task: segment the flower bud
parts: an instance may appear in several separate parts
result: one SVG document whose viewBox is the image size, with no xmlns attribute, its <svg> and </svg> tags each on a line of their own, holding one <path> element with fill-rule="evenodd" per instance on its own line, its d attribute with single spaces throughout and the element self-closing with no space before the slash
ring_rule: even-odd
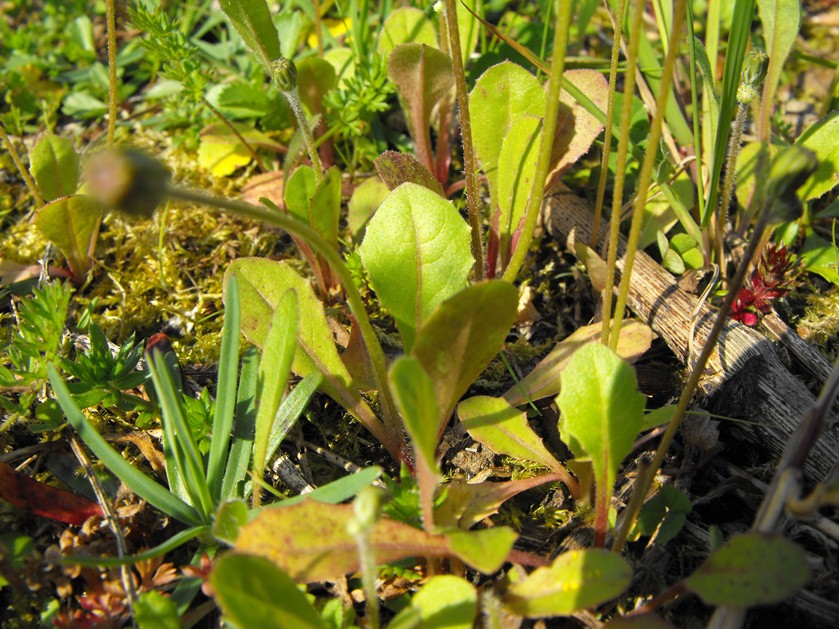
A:
<svg viewBox="0 0 839 629">
<path fill-rule="evenodd" d="M 168 185 L 172 175 L 161 162 L 139 151 L 122 149 L 100 153 L 92 158 L 86 170 L 86 179 L 90 194 L 106 209 L 116 209 L 131 214 L 150 218 L 157 207 L 163 203 L 168 196 Z"/>
<path fill-rule="evenodd" d="M 383 493 L 381 489 L 372 486 L 368 486 L 361 490 L 356 497 L 353 503 L 355 517 L 358 524 L 361 529 L 367 531 L 371 530 L 377 521 L 381 513 Z"/>
<path fill-rule="evenodd" d="M 736 96 L 737 101 L 743 104 L 748 104 L 758 96 L 762 84 L 765 77 L 768 64 L 768 57 L 764 50 L 757 48 L 753 48 L 745 60 L 741 73 L 741 77 Z"/>
<path fill-rule="evenodd" d="M 288 92 L 296 89 L 298 84 L 296 65 L 289 59 L 282 57 L 272 62 L 272 78 L 279 89 L 283 92 Z"/>
</svg>

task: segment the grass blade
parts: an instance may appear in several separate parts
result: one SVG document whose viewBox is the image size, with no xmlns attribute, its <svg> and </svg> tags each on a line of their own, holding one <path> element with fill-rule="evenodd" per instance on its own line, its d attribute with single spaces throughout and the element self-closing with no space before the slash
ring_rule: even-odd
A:
<svg viewBox="0 0 839 629">
<path fill-rule="evenodd" d="M 218 371 L 218 379 L 212 435 L 207 468 L 207 483 L 213 500 L 217 502 L 221 495 L 223 476 L 236 403 L 239 349 L 240 315 L 240 304 L 237 279 L 234 273 L 228 277 L 228 283 Z"/>
<path fill-rule="evenodd" d="M 170 552 L 197 537 L 209 532 L 210 528 L 207 524 L 189 528 L 174 535 L 162 543 L 144 552 L 123 557 L 111 557 L 72 555 L 61 557 L 59 562 L 66 565 L 75 565 L 87 567 L 114 567 L 133 564 L 160 556 Z"/>
<path fill-rule="evenodd" d="M 195 509 L 135 468 L 107 443 L 103 437 L 96 431 L 75 403 L 66 386 L 54 366 L 50 364 L 47 368 L 49 378 L 57 399 L 69 422 L 89 448 L 106 466 L 111 471 L 135 493 L 157 508 L 178 520 L 193 526 L 203 525 L 203 518 Z"/>
<path fill-rule="evenodd" d="M 284 400 L 277 411 L 269 437 L 266 452 L 266 460 L 272 457 L 282 441 L 307 407 L 313 395 L 320 386 L 323 380 L 323 374 L 310 374 L 295 386 L 294 388 Z"/>
<path fill-rule="evenodd" d="M 221 492 L 222 501 L 237 497 L 243 497 L 242 493 L 238 491 L 239 484 L 245 479 L 253 450 L 253 446 L 256 415 L 256 397 L 258 374 L 259 354 L 255 347 L 250 347 L 244 354 L 239 382 L 233 432 L 233 441 L 231 446 Z"/>
<path fill-rule="evenodd" d="M 172 460 L 167 456 L 167 467 L 172 464 L 176 465 L 188 492 L 193 501 L 194 506 L 199 507 L 205 519 L 209 520 L 214 512 L 213 502 L 208 487 L 201 455 L 184 416 L 182 406 L 177 397 L 174 386 L 163 356 L 156 352 L 148 362 L 149 368 L 160 403 L 164 427 L 169 427 L 165 438 L 173 438 L 171 445 Z"/>
</svg>

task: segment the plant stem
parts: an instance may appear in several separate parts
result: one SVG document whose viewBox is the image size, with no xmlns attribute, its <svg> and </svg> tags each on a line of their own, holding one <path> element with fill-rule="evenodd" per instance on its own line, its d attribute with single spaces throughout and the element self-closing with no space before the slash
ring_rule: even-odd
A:
<svg viewBox="0 0 839 629">
<path fill-rule="evenodd" d="M 315 141 L 301 104 L 298 89 L 296 86 L 289 90 L 281 91 L 298 123 L 309 153 L 316 179 L 318 182 L 322 179 L 323 173 L 322 166 Z"/>
<path fill-rule="evenodd" d="M 556 128 L 569 31 L 573 3 L 569 0 L 557 0 L 557 11 L 554 43 L 551 61 L 548 96 L 543 124 L 539 155 L 532 187 L 525 212 L 524 222 L 516 246 L 508 265 L 503 274 L 503 279 L 509 282 L 514 281 L 527 255 L 543 202 L 545 189 L 545 183 L 549 170 Z"/>
<path fill-rule="evenodd" d="M 458 103 L 460 112 L 461 134 L 463 146 L 468 214 L 471 231 L 471 243 L 472 253 L 475 260 L 476 280 L 481 281 L 485 276 L 484 260 L 482 240 L 481 211 L 476 162 L 472 139 L 468 92 L 464 71 L 457 19 L 455 0 L 445 0 L 446 7 L 445 12 L 451 58 L 453 63 Z"/>
<path fill-rule="evenodd" d="M 623 132 L 619 135 L 616 171 L 610 219 L 610 235 L 607 254 L 607 277 L 605 283 L 602 326 L 601 331 L 601 343 L 608 346 L 610 339 L 610 324 L 618 245 L 620 234 L 620 220 L 625 180 L 626 167 L 629 145 L 629 131 L 631 122 L 632 104 L 635 87 L 637 58 L 643 15 L 643 3 L 637 0 L 630 29 L 626 71 L 621 113 L 620 128 Z M 597 233 L 593 232 L 593 240 Z"/>
<path fill-rule="evenodd" d="M 686 11 L 686 0 L 677 0 L 674 4 L 673 22 L 668 50 L 663 67 L 655 114 L 651 125 L 647 151 L 642 164 L 638 185 L 638 192 L 634 203 L 632 220 L 627 241 L 624 266 L 609 341 L 610 348 L 616 350 L 621 326 L 623 321 L 636 249 L 639 241 L 644 211 L 659 143 L 662 136 L 663 121 L 674 73 L 674 67 Z M 612 216 L 613 222 L 618 217 Z"/>
<path fill-rule="evenodd" d="M 372 327 L 361 297 L 355 285 L 351 274 L 338 253 L 314 228 L 287 215 L 273 212 L 265 208 L 240 201 L 235 201 L 170 184 L 169 191 L 172 197 L 225 210 L 273 225 L 305 240 L 314 251 L 322 256 L 333 269 L 344 287 L 349 308 L 356 317 L 361 334 L 373 367 L 375 383 L 379 393 L 383 412 L 384 430 L 377 426 L 365 425 L 379 439 L 395 460 L 402 460 L 404 439 L 386 376 L 386 361 L 382 347 Z"/>
<path fill-rule="evenodd" d="M 728 220 L 728 213 L 733 195 L 737 160 L 740 150 L 740 146 L 748 110 L 748 106 L 740 102 L 731 132 L 727 154 L 725 175 L 719 199 L 719 209 L 714 237 L 717 254 L 717 260 L 723 280 L 726 275 L 725 270 L 726 266 L 723 259 L 723 242 L 726 224 Z"/>
<path fill-rule="evenodd" d="M 38 207 L 45 206 L 45 200 L 33 178 L 23 164 L 20 156 L 10 139 L 2 124 L 0 124 L 0 136 L 13 161 Z"/>
<path fill-rule="evenodd" d="M 646 495 L 657 473 L 681 423 L 711 355 L 715 351 L 718 339 L 726 323 L 733 303 L 751 265 L 751 261 L 760 245 L 761 237 L 767 226 L 770 212 L 765 207 L 759 219 L 728 292 L 705 342 L 701 353 L 683 389 L 672 418 L 660 443 L 655 456 L 648 469 L 633 491 Z M 634 512 L 627 508 L 616 536 L 613 548 L 613 552 L 620 552 L 643 501 L 633 501 L 630 507 L 634 506 Z"/>
<path fill-rule="evenodd" d="M 105 0 L 107 29 L 107 44 L 109 75 L 109 106 L 107 140 L 107 145 L 109 149 L 113 148 L 115 136 L 118 102 L 117 52 L 116 31 L 116 13 L 115 0 Z"/>
<path fill-rule="evenodd" d="M 600 225 L 608 175 L 608 168 L 611 151 L 612 141 L 613 113 L 616 88 L 617 72 L 621 45 L 623 24 L 627 0 L 618 0 L 617 12 L 615 18 L 613 33 L 614 40 L 611 55 L 608 98 L 604 136 L 604 145 L 596 199 L 591 240 L 591 246 L 595 247 L 599 237 Z M 627 73 L 627 79 L 631 76 Z M 634 67 L 632 74 L 634 77 Z"/>
</svg>

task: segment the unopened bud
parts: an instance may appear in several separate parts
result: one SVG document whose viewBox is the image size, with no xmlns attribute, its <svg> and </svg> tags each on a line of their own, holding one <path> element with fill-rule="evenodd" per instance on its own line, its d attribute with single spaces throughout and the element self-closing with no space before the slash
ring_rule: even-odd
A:
<svg viewBox="0 0 839 629">
<path fill-rule="evenodd" d="M 298 84 L 297 71 L 295 64 L 289 59 L 282 57 L 272 62 L 272 78 L 279 89 L 283 92 L 288 92 L 296 89 Z"/>
<path fill-rule="evenodd" d="M 383 491 L 373 486 L 368 486 L 361 490 L 356 497 L 353 503 L 355 518 L 362 530 L 369 531 L 379 519 L 382 507 Z"/>
<path fill-rule="evenodd" d="M 744 63 L 741 73 L 741 77 L 736 96 L 737 101 L 743 104 L 748 104 L 758 96 L 762 84 L 765 77 L 768 63 L 768 57 L 764 50 L 757 48 L 752 48 Z"/>
<path fill-rule="evenodd" d="M 133 150 L 116 150 L 100 153 L 92 158 L 86 170 L 86 180 L 89 187 L 89 193 L 106 209 L 114 209 L 139 216 L 150 217 L 158 206 L 167 199 L 171 174 L 161 162 L 139 151 Z"/>
</svg>

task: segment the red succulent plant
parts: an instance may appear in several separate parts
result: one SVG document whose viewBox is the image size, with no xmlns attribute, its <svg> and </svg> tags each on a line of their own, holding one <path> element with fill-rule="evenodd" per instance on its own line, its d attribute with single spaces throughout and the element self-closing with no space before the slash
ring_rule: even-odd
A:
<svg viewBox="0 0 839 629">
<path fill-rule="evenodd" d="M 770 311 L 772 300 L 785 296 L 788 292 L 788 287 L 790 279 L 787 275 L 794 263 L 792 256 L 787 250 L 785 244 L 778 247 L 773 243 L 769 243 L 761 257 L 758 265 L 751 274 L 746 286 L 739 291 L 731 309 L 730 316 L 734 319 L 748 326 L 755 326 L 763 315 Z"/>
</svg>

